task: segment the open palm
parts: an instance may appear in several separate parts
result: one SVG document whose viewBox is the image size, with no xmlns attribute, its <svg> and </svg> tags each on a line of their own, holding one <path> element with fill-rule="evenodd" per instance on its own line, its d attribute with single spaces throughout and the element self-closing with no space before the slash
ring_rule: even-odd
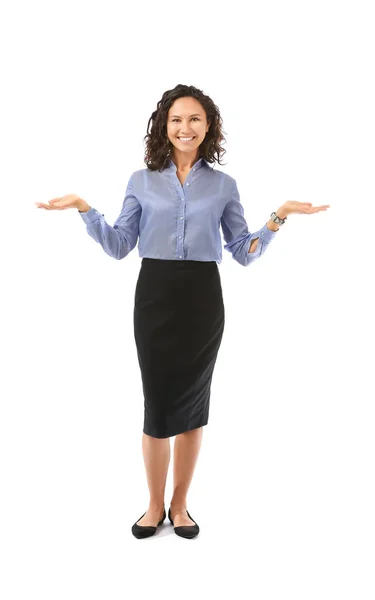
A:
<svg viewBox="0 0 375 600">
<path fill-rule="evenodd" d="M 50 200 L 48 204 L 46 204 L 39 202 L 35 202 L 38 208 L 43 208 L 47 210 L 65 210 L 70 208 L 74 208 L 79 209 L 80 206 L 82 206 L 82 198 L 81 198 L 75 194 L 69 194 L 62 197 Z"/>
<path fill-rule="evenodd" d="M 282 209 L 283 213 L 287 216 L 287 215 L 295 213 L 304 214 L 310 214 L 319 212 L 327 210 L 331 205 L 322 205 L 314 207 L 311 203 L 294 201 L 295 200 L 289 200 L 284 203 Z"/>
</svg>

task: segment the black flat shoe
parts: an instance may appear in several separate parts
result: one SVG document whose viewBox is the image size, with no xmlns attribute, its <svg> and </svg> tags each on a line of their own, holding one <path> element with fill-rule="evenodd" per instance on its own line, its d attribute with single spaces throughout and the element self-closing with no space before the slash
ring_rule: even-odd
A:
<svg viewBox="0 0 375 600">
<path fill-rule="evenodd" d="M 187 510 L 186 510 L 188 517 L 196 524 L 189 526 L 182 526 L 174 527 L 174 529 L 175 533 L 181 537 L 183 537 L 189 539 L 193 538 L 193 537 L 197 536 L 200 530 L 198 525 L 191 516 Z M 170 508 L 169 507 L 168 516 L 168 517 L 172 525 L 174 525 L 171 516 Z"/>
<path fill-rule="evenodd" d="M 166 517 L 166 512 L 164 507 L 163 515 L 157 526 L 141 526 L 136 523 L 140 521 L 147 511 L 140 517 L 132 527 L 131 531 L 134 536 L 139 539 L 149 537 L 155 534 L 157 527 L 161 525 L 164 521 Z"/>
</svg>

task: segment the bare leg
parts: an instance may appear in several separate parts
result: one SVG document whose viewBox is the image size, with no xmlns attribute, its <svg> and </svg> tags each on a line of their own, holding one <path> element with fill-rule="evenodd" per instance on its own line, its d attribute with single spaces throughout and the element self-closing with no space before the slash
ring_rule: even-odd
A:
<svg viewBox="0 0 375 600">
<path fill-rule="evenodd" d="M 185 432 L 176 436 L 174 446 L 174 490 L 170 505 L 171 509 L 171 516 L 175 527 L 194 524 L 192 520 L 187 516 L 186 509 L 186 499 L 189 487 L 191 482 L 198 457 L 201 445 L 203 433 L 203 427 Z"/>
<path fill-rule="evenodd" d="M 162 517 L 165 504 L 164 497 L 168 468 L 170 460 L 170 438 L 155 438 L 143 433 L 142 442 L 142 448 L 150 496 L 149 507 L 146 513 L 137 523 L 141 526 L 156 526 Z"/>
</svg>

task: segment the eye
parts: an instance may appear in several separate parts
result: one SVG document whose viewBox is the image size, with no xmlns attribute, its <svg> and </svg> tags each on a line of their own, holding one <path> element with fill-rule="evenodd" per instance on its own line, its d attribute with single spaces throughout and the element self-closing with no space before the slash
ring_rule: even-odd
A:
<svg viewBox="0 0 375 600">
<path fill-rule="evenodd" d="M 171 121 L 173 122 L 178 120 L 180 119 L 175 118 Z M 199 118 L 197 117 L 193 117 L 193 119 L 199 120 Z"/>
</svg>

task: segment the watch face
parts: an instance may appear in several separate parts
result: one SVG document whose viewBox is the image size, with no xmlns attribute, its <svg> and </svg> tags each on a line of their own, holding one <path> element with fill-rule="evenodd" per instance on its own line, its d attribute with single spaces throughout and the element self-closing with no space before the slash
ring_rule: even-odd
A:
<svg viewBox="0 0 375 600">
<path fill-rule="evenodd" d="M 278 217 L 274 211 L 271 215 L 272 220 L 277 224 L 281 224 L 280 225 L 284 223 L 284 220 Z"/>
</svg>

